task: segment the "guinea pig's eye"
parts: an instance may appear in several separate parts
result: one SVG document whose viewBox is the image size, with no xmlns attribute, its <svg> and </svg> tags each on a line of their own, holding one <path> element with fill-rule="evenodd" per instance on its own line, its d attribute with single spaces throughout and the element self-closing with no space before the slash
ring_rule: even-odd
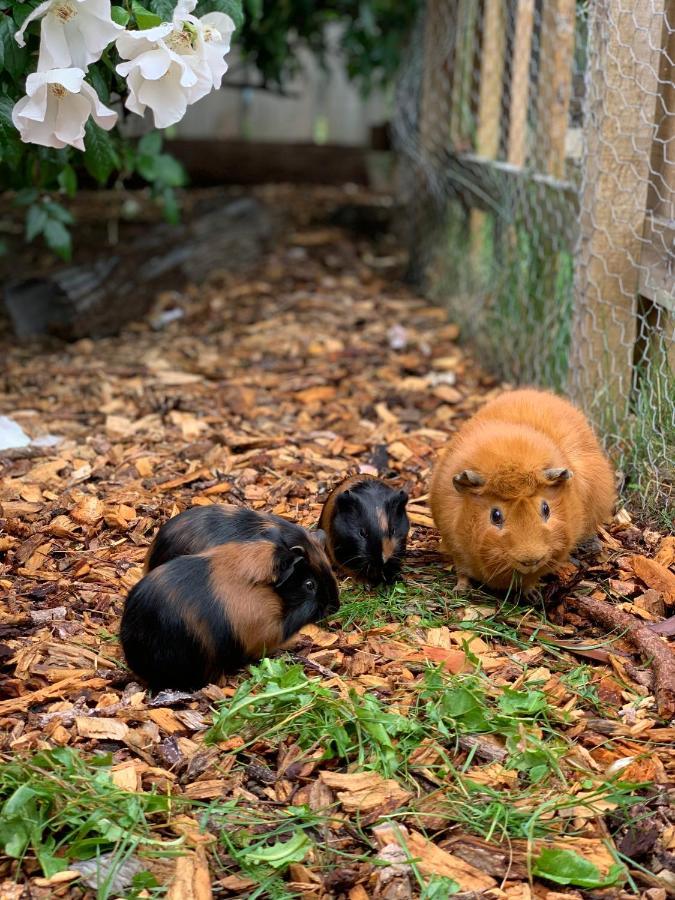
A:
<svg viewBox="0 0 675 900">
<path fill-rule="evenodd" d="M 491 509 L 490 513 L 490 517 L 491 523 L 497 527 L 501 527 L 504 522 L 504 517 L 502 511 L 497 507 Z"/>
<path fill-rule="evenodd" d="M 316 581 L 312 578 L 307 578 L 303 583 L 303 588 L 308 592 L 314 592 L 316 588 Z"/>
<path fill-rule="evenodd" d="M 548 502 L 544 499 L 541 504 L 541 515 L 544 521 L 548 520 L 550 516 L 550 508 Z"/>
</svg>

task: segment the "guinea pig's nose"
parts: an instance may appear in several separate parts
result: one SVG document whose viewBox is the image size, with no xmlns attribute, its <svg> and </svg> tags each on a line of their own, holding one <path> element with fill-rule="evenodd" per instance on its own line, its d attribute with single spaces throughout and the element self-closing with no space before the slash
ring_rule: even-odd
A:
<svg viewBox="0 0 675 900">
<path fill-rule="evenodd" d="M 518 564 L 525 568 L 533 568 L 543 561 L 544 556 L 536 557 L 530 557 L 518 560 Z"/>
</svg>

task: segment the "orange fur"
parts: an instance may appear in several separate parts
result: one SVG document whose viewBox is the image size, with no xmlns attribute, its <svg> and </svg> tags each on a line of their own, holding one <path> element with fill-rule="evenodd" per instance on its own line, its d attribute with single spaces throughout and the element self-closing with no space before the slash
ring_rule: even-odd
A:
<svg viewBox="0 0 675 900">
<path fill-rule="evenodd" d="M 434 467 L 431 486 L 431 510 L 445 550 L 452 558 L 458 572 L 498 589 L 507 589 L 518 572 L 525 590 L 534 586 L 543 574 L 554 570 L 584 538 L 592 536 L 599 525 L 610 517 L 616 497 L 613 470 L 584 415 L 567 401 L 548 392 L 524 389 L 504 393 L 489 402 L 461 427 Z M 452 478 L 467 469 L 478 474 L 484 483 L 457 491 Z M 573 477 L 560 484 L 551 484 L 544 475 L 545 468 L 570 468 Z M 501 509 L 504 519 L 502 527 L 493 526 L 490 518 L 493 507 Z M 550 506 L 550 518 L 545 522 L 540 511 L 544 499 Z"/>
</svg>

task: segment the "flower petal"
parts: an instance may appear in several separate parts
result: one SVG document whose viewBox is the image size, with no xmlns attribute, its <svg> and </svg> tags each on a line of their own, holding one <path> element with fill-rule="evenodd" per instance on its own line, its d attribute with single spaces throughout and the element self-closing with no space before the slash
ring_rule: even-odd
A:
<svg viewBox="0 0 675 900">
<path fill-rule="evenodd" d="M 165 128 L 177 123 L 184 116 L 188 103 L 186 95 L 180 84 L 180 74 L 177 66 L 172 66 L 168 75 L 158 81 L 145 81 L 138 93 L 140 101 L 152 109 L 154 115 L 155 127 L 160 128 Z"/>
<path fill-rule="evenodd" d="M 84 143 L 85 125 L 91 113 L 91 101 L 82 94 L 71 94 L 57 101 L 57 113 L 54 128 L 54 136 L 65 144 L 84 151 Z"/>
<path fill-rule="evenodd" d="M 30 23 L 46 14 L 52 4 L 53 0 L 47 0 L 33 10 L 24 21 L 22 27 L 15 35 L 15 39 L 19 46 L 24 47 L 25 45 L 25 39 L 24 34 L 26 29 Z"/>
<path fill-rule="evenodd" d="M 91 114 L 97 125 L 106 130 L 112 129 L 116 123 L 118 117 L 117 113 L 106 106 L 101 102 L 96 92 L 87 82 L 83 82 L 81 89 L 81 94 L 89 101 L 91 108 Z"/>
<path fill-rule="evenodd" d="M 79 93 L 84 80 L 85 74 L 82 69 L 75 67 L 69 67 L 67 68 L 57 68 L 45 73 L 34 73 L 41 74 L 47 84 L 59 84 L 66 88 L 66 90 L 72 93 Z"/>
<path fill-rule="evenodd" d="M 41 36 L 38 65 L 38 70 L 45 71 L 57 68 L 65 68 L 71 66 L 73 62 L 71 51 L 63 25 L 55 15 L 47 14 L 43 20 L 41 26 Z"/>
</svg>

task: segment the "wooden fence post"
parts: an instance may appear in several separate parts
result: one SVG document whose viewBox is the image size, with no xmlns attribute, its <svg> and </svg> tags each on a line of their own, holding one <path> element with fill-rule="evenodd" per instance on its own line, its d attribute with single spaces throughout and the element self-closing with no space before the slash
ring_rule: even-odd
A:
<svg viewBox="0 0 675 900">
<path fill-rule="evenodd" d="M 585 408 L 594 410 L 617 437 L 629 412 L 635 338 L 639 264 L 650 170 L 650 157 L 657 86 L 663 3 L 668 0 L 598 0 L 592 5 L 589 27 L 589 69 L 584 114 L 584 175 L 580 206 L 580 232 L 575 279 L 575 297 L 569 379 L 570 392 Z"/>
<path fill-rule="evenodd" d="M 534 0 L 517 0 L 515 31 L 511 52 L 511 82 L 509 127 L 507 147 L 507 159 L 509 163 L 522 167 L 526 163 L 528 142 L 527 128 L 528 122 L 530 75 L 532 37 L 534 18 Z"/>
<path fill-rule="evenodd" d="M 544 0 L 542 7 L 542 17 L 539 56 L 536 159 L 539 170 L 559 178 L 564 177 L 565 155 L 565 141 L 568 125 L 569 106 L 573 76 L 573 61 L 575 37 L 576 0 Z"/>
</svg>

